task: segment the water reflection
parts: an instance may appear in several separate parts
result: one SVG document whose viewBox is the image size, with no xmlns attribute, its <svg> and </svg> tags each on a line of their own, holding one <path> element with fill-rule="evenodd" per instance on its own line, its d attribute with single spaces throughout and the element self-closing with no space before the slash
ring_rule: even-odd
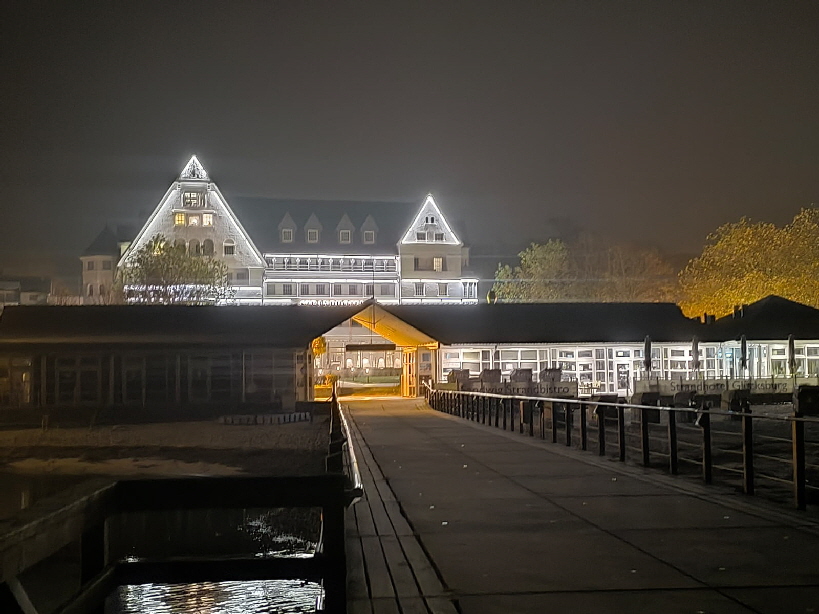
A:
<svg viewBox="0 0 819 614">
<path fill-rule="evenodd" d="M 60 491 L 80 483 L 88 479 L 88 476 L 56 476 L 4 473 L 0 473 L 0 519 L 6 519 L 11 518 L 40 500 L 56 494 Z"/>
<path fill-rule="evenodd" d="M 105 610 L 106 614 L 184 613 L 189 614 L 299 614 L 317 611 L 317 604 L 322 594 L 322 587 L 316 583 L 297 580 L 266 580 L 261 581 L 205 583 L 193 584 L 152 584 L 123 586 L 109 599 Z"/>
</svg>

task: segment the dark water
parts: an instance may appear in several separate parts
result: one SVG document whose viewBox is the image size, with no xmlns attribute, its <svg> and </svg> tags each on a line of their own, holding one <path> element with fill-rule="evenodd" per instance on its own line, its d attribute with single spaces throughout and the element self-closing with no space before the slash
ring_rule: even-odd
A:
<svg viewBox="0 0 819 614">
<path fill-rule="evenodd" d="M 200 614 L 244 614 L 248 613 L 267 614 L 299 614 L 317 611 L 317 604 L 323 592 L 319 584 L 294 580 L 269 580 L 262 581 L 185 584 L 154 584 L 123 586 L 107 601 L 105 614 L 181 613 Z"/>
<path fill-rule="evenodd" d="M 320 532 L 320 510 L 312 508 L 271 509 L 224 509 L 120 514 L 109 518 L 109 545 L 112 558 L 123 560 L 131 558 L 160 558 L 172 556 L 203 556 L 309 557 L 315 554 Z M 153 584 L 122 586 L 106 601 L 106 614 L 168 613 L 217 614 L 249 613 L 276 614 L 315 612 L 323 589 L 313 582 L 294 580 L 267 580 L 263 581 L 189 584 Z M 0 472 L 0 519 L 13 517 L 37 502 L 78 484 L 89 478 L 74 476 L 35 476 Z M 71 559 L 70 553 L 65 565 L 78 568 L 79 561 Z"/>
</svg>

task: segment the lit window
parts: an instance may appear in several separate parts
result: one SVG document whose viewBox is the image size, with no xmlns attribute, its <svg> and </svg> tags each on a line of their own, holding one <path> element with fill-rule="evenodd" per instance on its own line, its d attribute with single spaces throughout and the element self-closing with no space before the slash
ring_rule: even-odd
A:
<svg viewBox="0 0 819 614">
<path fill-rule="evenodd" d="M 223 248 L 223 254 L 226 256 L 235 254 L 235 244 L 230 239 L 224 243 Z"/>
<path fill-rule="evenodd" d="M 433 270 L 436 272 L 441 272 L 443 269 L 443 258 L 441 257 L 434 257 L 433 260 Z"/>
<path fill-rule="evenodd" d="M 307 232 L 307 241 L 310 243 L 317 243 L 319 239 L 319 233 L 317 229 L 308 229 Z"/>
<path fill-rule="evenodd" d="M 202 225 L 206 227 L 212 227 L 213 225 L 213 214 L 209 213 L 205 213 L 202 217 Z"/>
<path fill-rule="evenodd" d="M 447 296 L 448 294 L 448 284 L 444 283 L 439 283 L 438 286 L 438 292 L 439 296 Z"/>
<path fill-rule="evenodd" d="M 347 244 L 351 243 L 351 230 L 339 230 L 339 242 L 343 244 Z"/>
<path fill-rule="evenodd" d="M 435 241 L 444 241 L 444 233 L 435 233 L 434 238 Z"/>
<path fill-rule="evenodd" d="M 188 225 L 191 226 L 199 226 L 200 224 L 200 216 L 198 215 L 190 215 L 188 218 Z"/>
<path fill-rule="evenodd" d="M 416 233 L 416 240 L 419 241 L 425 241 L 426 239 L 426 233 L 424 232 L 420 232 L 420 231 Z"/>
<path fill-rule="evenodd" d="M 183 213 L 176 213 L 174 217 L 174 221 L 175 225 L 180 226 L 184 226 L 186 222 L 185 214 Z"/>
<path fill-rule="evenodd" d="M 375 232 L 371 230 L 368 230 L 363 232 L 363 242 L 366 244 L 373 244 L 375 241 Z"/>
<path fill-rule="evenodd" d="M 202 193 L 198 192 L 184 192 L 183 197 L 183 206 L 188 207 L 198 207 L 202 206 L 203 200 Z"/>
<path fill-rule="evenodd" d="M 287 228 L 281 229 L 281 241 L 285 243 L 289 243 L 293 242 L 293 229 Z"/>
<path fill-rule="evenodd" d="M 416 282 L 415 285 L 415 295 L 418 296 L 424 296 L 425 294 L 425 284 L 422 282 Z"/>
<path fill-rule="evenodd" d="M 95 270 L 95 263 L 94 261 L 90 261 L 88 262 L 87 263 L 87 270 L 90 271 Z"/>
</svg>

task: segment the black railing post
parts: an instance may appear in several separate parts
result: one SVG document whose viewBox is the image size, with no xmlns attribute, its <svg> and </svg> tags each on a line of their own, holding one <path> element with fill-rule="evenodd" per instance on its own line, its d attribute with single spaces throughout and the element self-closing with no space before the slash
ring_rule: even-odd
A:
<svg viewBox="0 0 819 614">
<path fill-rule="evenodd" d="M 540 413 L 539 417 L 540 427 L 540 436 L 541 440 L 545 440 L 546 436 L 545 433 L 545 414 L 547 402 L 542 400 L 540 403 Z M 551 406 L 551 401 L 547 403 Z"/>
<path fill-rule="evenodd" d="M 524 433 L 525 414 L 525 410 L 524 401 L 518 401 L 518 408 L 519 430 L 520 434 Z"/>
<path fill-rule="evenodd" d="M 793 482 L 794 502 L 797 509 L 802 510 L 806 510 L 806 488 L 805 441 L 804 422 L 797 418 L 792 420 L 792 444 Z"/>
<path fill-rule="evenodd" d="M 329 612 L 344 612 L 346 607 L 346 570 L 345 547 L 344 507 L 340 499 L 335 505 L 327 505 L 322 508 L 322 540 L 323 550 L 322 555 L 327 562 L 327 572 L 324 577 L 325 599 L 325 609 Z"/>
<path fill-rule="evenodd" d="M 486 408 L 483 404 L 479 403 L 477 403 L 482 415 L 482 424 L 487 424 L 487 421 L 491 427 L 491 416 L 488 416 L 488 413 Z"/>
<path fill-rule="evenodd" d="M 553 402 L 551 412 L 551 427 L 552 443 L 557 443 L 557 419 L 558 403 Z"/>
<path fill-rule="evenodd" d="M 580 431 L 581 449 L 585 451 L 587 448 L 587 407 L 586 403 L 580 403 Z"/>
<path fill-rule="evenodd" d="M 498 429 L 500 422 L 500 416 L 496 406 L 494 412 L 494 426 Z M 485 400 L 488 404 L 490 412 L 490 417 L 492 413 L 492 408 L 491 399 L 485 398 Z"/>
<path fill-rule="evenodd" d="M 507 399 L 503 399 L 502 402 L 506 405 L 508 404 L 509 417 L 510 421 L 510 425 L 509 430 L 514 433 L 515 429 L 515 414 L 511 398 L 509 398 L 506 404 Z"/>
<path fill-rule="evenodd" d="M 537 406 L 536 401 L 529 400 L 527 402 L 529 406 L 529 436 L 532 437 L 534 436 L 534 426 L 535 410 Z"/>
<path fill-rule="evenodd" d="M 507 429 L 507 415 L 505 405 L 502 401 L 502 399 L 496 399 L 495 404 L 496 402 L 496 411 L 501 411 L 502 415 L 502 427 L 505 432 Z"/>
<path fill-rule="evenodd" d="M 746 405 L 742 418 L 742 424 L 743 446 L 742 450 L 743 460 L 743 490 L 746 495 L 754 495 L 755 483 L 753 452 L 753 417 L 750 410 L 750 405 Z"/>
<path fill-rule="evenodd" d="M 650 464 L 650 436 L 649 425 L 647 419 L 647 410 L 643 408 L 640 408 L 640 428 L 641 442 L 642 462 L 643 466 L 648 467 Z"/>
<path fill-rule="evenodd" d="M 573 409 L 571 403 L 568 402 L 564 404 L 565 409 L 564 413 L 565 419 L 565 445 L 569 448 L 572 444 L 573 424 Z"/>
<path fill-rule="evenodd" d="M 711 434 L 711 428 L 710 413 L 705 408 L 699 417 L 699 425 L 702 429 L 702 469 L 703 479 L 706 484 L 712 483 L 712 457 Z"/>
<path fill-rule="evenodd" d="M 618 458 L 620 462 L 625 462 L 626 458 L 626 446 L 625 419 L 625 408 L 618 405 L 617 410 L 618 447 Z"/>
<path fill-rule="evenodd" d="M 605 456 L 606 452 L 606 439 L 605 416 L 605 407 L 598 405 L 596 410 L 598 431 L 598 456 Z"/>
<path fill-rule="evenodd" d="M 676 412 L 674 409 L 670 409 L 668 413 L 668 432 L 669 462 L 669 470 L 672 475 L 678 474 L 678 447 L 676 421 Z"/>
</svg>

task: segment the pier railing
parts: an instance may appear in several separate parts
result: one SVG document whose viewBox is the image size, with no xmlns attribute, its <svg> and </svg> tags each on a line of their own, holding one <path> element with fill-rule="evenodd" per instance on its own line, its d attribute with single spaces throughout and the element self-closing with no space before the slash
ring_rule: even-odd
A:
<svg viewBox="0 0 819 614">
<path fill-rule="evenodd" d="M 59 614 L 78 614 L 102 612 L 104 601 L 118 585 L 149 583 L 183 583 L 291 579 L 314 581 L 323 585 L 324 595 L 318 611 L 343 613 L 346 609 L 346 570 L 344 520 L 345 508 L 362 495 L 361 481 L 343 414 L 334 399 L 331 409 L 330 449 L 327 458 L 327 473 L 317 475 L 270 477 L 193 477 L 89 482 L 36 504 L 13 519 L 0 523 L 0 613 L 21 614 L 35 611 L 21 576 L 65 547 L 73 545 L 79 548 L 79 589 L 65 598 Z M 283 508 L 320 508 L 322 521 L 320 538 L 316 554 L 310 557 L 245 556 L 217 557 L 179 557 L 159 559 L 124 557 L 109 551 L 108 532 L 118 514 L 135 512 Z"/>
<path fill-rule="evenodd" d="M 533 397 L 466 391 L 440 390 L 425 384 L 424 393 L 431 408 L 469 420 L 591 452 L 622 462 L 631 461 L 647 467 L 663 468 L 671 474 L 699 474 L 706 485 L 716 481 L 731 485 L 749 495 L 757 494 L 762 489 L 773 498 L 789 498 L 797 509 L 804 510 L 808 503 L 819 504 L 819 418 L 793 415 L 752 413 L 747 406 L 743 412 L 720 411 L 703 404 L 697 407 L 656 406 L 578 399 Z"/>
</svg>

